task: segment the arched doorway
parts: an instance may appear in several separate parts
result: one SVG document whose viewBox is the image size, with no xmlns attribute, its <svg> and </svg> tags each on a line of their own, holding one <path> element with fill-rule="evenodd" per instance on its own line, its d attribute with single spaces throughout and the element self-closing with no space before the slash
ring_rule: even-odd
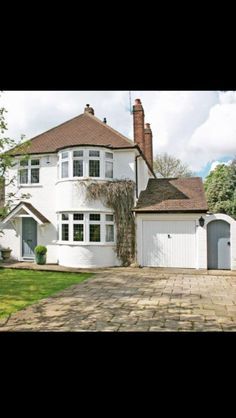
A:
<svg viewBox="0 0 236 418">
<path fill-rule="evenodd" d="M 230 224 L 223 220 L 215 220 L 210 222 L 207 226 L 207 242 L 208 264 L 208 269 L 231 269 L 230 242 Z"/>
</svg>

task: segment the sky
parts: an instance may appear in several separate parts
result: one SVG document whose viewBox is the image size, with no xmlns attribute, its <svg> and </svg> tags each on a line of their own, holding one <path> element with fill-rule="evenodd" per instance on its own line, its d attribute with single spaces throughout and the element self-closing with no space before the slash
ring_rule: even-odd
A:
<svg viewBox="0 0 236 418">
<path fill-rule="evenodd" d="M 236 155 L 236 92 L 232 91 L 223 92 L 217 91 L 131 91 L 131 102 L 133 106 L 135 98 L 140 98 L 144 107 L 145 117 L 145 122 L 150 123 L 153 133 L 153 142 L 154 156 L 166 152 L 180 159 L 189 166 L 196 175 L 204 177 L 219 163 L 228 162 Z M 131 139 L 133 138 L 133 119 L 130 110 L 129 91 L 3 91 L 0 100 L 0 107 L 4 106 L 7 110 L 6 120 L 8 124 L 8 136 L 19 141 L 22 134 L 29 139 L 84 112 L 87 103 L 94 108 L 95 115 L 102 120 L 106 116 L 107 124 Z"/>
</svg>

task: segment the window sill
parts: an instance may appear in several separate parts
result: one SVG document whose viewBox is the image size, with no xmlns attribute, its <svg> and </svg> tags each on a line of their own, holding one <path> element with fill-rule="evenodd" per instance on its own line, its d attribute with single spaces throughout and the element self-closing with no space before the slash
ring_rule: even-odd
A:
<svg viewBox="0 0 236 418">
<path fill-rule="evenodd" d="M 115 246 L 115 242 L 111 243 L 105 242 L 107 243 L 99 242 L 81 242 L 83 241 L 77 242 L 62 241 L 58 241 L 55 243 L 59 245 L 74 246 L 109 246 L 113 247 Z"/>
<path fill-rule="evenodd" d="M 104 181 L 104 182 L 108 181 L 112 181 L 115 179 L 113 178 L 109 178 L 91 177 L 72 177 L 74 178 L 69 178 L 61 179 L 57 180 L 55 184 L 66 182 L 70 182 L 75 181 L 75 182 L 82 181 L 91 181 L 89 182 L 98 181 Z"/>
<path fill-rule="evenodd" d="M 42 189 L 43 185 L 41 184 L 36 183 L 34 184 L 19 184 L 19 188 L 27 188 L 38 187 L 40 188 L 41 187 Z"/>
</svg>

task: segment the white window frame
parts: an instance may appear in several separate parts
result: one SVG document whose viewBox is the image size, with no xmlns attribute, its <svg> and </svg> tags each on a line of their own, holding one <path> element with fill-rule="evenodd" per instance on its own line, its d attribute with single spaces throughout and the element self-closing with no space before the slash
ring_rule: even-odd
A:
<svg viewBox="0 0 236 418">
<path fill-rule="evenodd" d="M 85 216 L 83 212 L 74 212 L 71 214 L 72 230 L 72 241 L 75 243 L 81 243 L 85 242 Z M 83 240 L 79 241 L 78 240 L 74 240 L 74 225 L 83 225 Z M 83 220 L 74 220 L 74 215 L 77 214 L 83 215 Z M 70 215 L 69 216 L 70 218 Z"/>
<path fill-rule="evenodd" d="M 20 186 L 25 186 L 30 185 L 35 186 L 33 185 L 38 185 L 40 184 L 40 158 L 39 157 L 37 158 L 31 158 L 27 160 L 25 160 L 27 164 L 28 165 L 21 165 L 21 161 L 25 161 L 23 160 L 19 161 L 18 168 L 18 182 Z M 38 169 L 39 171 L 39 181 L 36 183 L 31 183 L 31 170 L 34 169 Z M 21 183 L 20 172 L 24 170 L 27 170 L 27 182 L 25 183 Z M 39 163 L 36 165 L 32 165 L 31 162 L 36 160 L 36 161 L 39 161 Z"/>
<path fill-rule="evenodd" d="M 113 179 L 114 177 L 114 164 L 113 162 L 114 156 L 112 152 L 105 151 L 104 154 L 104 177 L 107 179 Z M 107 163 L 113 164 L 112 165 L 112 177 L 110 177 L 106 176 L 106 167 Z M 112 156 L 111 158 L 107 157 L 107 154 L 111 154 Z"/>
<path fill-rule="evenodd" d="M 76 147 L 74 148 L 66 149 L 60 151 L 59 156 L 58 162 L 59 166 L 58 173 L 58 180 L 61 181 L 75 180 L 77 179 L 81 180 L 85 178 L 90 178 L 93 180 L 104 180 L 108 181 L 114 179 L 114 153 L 109 149 L 103 148 L 105 149 L 89 147 L 85 148 Z M 90 161 L 99 161 L 99 177 L 94 177 L 89 175 L 89 169 Z M 74 172 L 73 165 L 76 160 L 83 161 L 83 176 L 74 176 Z M 106 177 L 106 162 L 112 163 L 113 167 L 113 177 Z M 68 166 L 68 177 L 62 177 L 62 163 L 67 162 Z M 77 151 L 83 152 L 83 156 L 75 157 L 73 153 Z M 99 152 L 99 157 L 94 156 L 90 156 L 90 151 Z M 67 158 L 62 158 L 63 153 L 67 153 Z M 107 158 L 106 154 L 111 154 L 113 158 Z"/>
<path fill-rule="evenodd" d="M 88 239 L 90 243 L 101 243 L 102 241 L 102 214 L 98 212 L 94 213 L 89 213 L 88 219 L 89 221 L 88 235 Z M 92 225 L 99 225 L 100 227 L 100 240 L 98 241 L 91 241 L 90 238 L 90 226 Z M 98 215 L 100 216 L 100 220 L 90 220 L 90 216 L 92 215 Z"/>
<path fill-rule="evenodd" d="M 85 154 L 85 150 L 81 149 L 75 149 L 73 150 L 72 151 L 72 177 L 75 178 L 81 178 L 85 177 L 84 172 L 85 174 L 85 160 L 86 162 Z M 82 161 L 83 173 L 83 175 L 81 176 L 74 176 L 74 161 Z M 79 151 L 83 153 L 83 155 L 81 156 L 74 156 L 74 152 L 77 152 L 75 151 Z"/>
<path fill-rule="evenodd" d="M 60 214 L 60 219 L 59 226 L 60 224 L 59 231 L 59 237 L 60 241 L 67 243 L 71 242 L 70 241 L 70 235 L 71 231 L 70 222 L 70 214 L 68 212 L 64 212 Z M 62 225 L 66 225 L 64 224 L 68 225 L 68 240 L 63 240 L 62 237 Z M 68 220 L 63 220 L 62 218 L 63 214 L 69 215 L 68 216 Z"/>
<path fill-rule="evenodd" d="M 68 211 L 64 211 L 59 214 L 58 220 L 59 218 L 58 229 L 59 231 L 58 235 L 59 239 L 59 243 L 67 245 L 96 245 L 100 246 L 109 245 L 114 245 L 116 238 L 116 231 L 114 219 L 114 214 L 110 212 L 106 212 L 92 211 L 87 212 L 81 211 L 74 211 L 72 212 Z M 90 225 L 100 225 L 100 241 L 90 241 Z M 74 241 L 74 224 L 83 224 L 83 241 Z M 106 225 L 113 225 L 114 229 L 114 241 L 106 241 Z M 69 241 L 62 240 L 62 225 L 67 223 L 69 231 Z M 90 220 L 90 215 L 100 215 L 100 221 Z M 76 213 L 83 215 L 83 220 L 74 220 L 74 214 L 78 214 Z M 106 221 L 106 215 L 113 215 L 113 221 Z M 68 220 L 62 220 L 62 214 L 68 215 Z"/>
<path fill-rule="evenodd" d="M 102 172 L 102 166 L 101 161 L 102 163 L 101 154 L 101 150 L 93 149 L 89 149 L 88 152 L 88 177 L 90 177 L 94 179 L 99 179 L 103 176 L 101 176 Z M 99 161 L 99 176 L 91 176 L 90 173 L 90 161 Z M 90 152 L 99 152 L 99 156 L 98 157 L 94 156 L 89 156 Z"/>
<path fill-rule="evenodd" d="M 105 216 L 105 242 L 108 243 L 114 243 L 115 241 L 115 227 L 114 218 L 114 214 L 108 213 L 106 213 Z M 108 226 L 113 226 L 113 241 L 107 241 L 107 233 L 106 228 Z M 111 221 L 107 221 L 106 217 L 111 215 L 113 216 L 113 220 Z"/>
<path fill-rule="evenodd" d="M 60 179 L 64 180 L 70 178 L 70 165 L 71 167 L 70 160 L 70 151 L 62 151 L 61 155 L 60 156 Z M 67 163 L 68 165 L 68 176 L 66 177 L 62 177 L 62 169 L 63 163 Z M 66 154 L 67 152 L 67 157 L 63 158 L 63 154 Z"/>
</svg>

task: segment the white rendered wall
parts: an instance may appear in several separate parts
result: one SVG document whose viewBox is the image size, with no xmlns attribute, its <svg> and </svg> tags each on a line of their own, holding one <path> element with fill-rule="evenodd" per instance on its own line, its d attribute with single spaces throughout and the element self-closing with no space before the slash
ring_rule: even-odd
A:
<svg viewBox="0 0 236 418">
<path fill-rule="evenodd" d="M 138 197 L 140 193 L 140 192 L 146 189 L 147 185 L 148 182 L 150 178 L 153 178 L 153 175 L 150 174 L 148 167 L 146 163 L 142 158 L 138 158 L 137 160 L 138 174 Z"/>
<path fill-rule="evenodd" d="M 120 263 L 116 256 L 115 251 L 115 246 L 107 245 L 98 245 L 85 245 L 81 246 L 73 245 L 58 245 L 58 252 L 59 264 L 63 266 L 73 267 L 78 268 L 89 268 L 104 267 L 119 266 Z"/>
</svg>

